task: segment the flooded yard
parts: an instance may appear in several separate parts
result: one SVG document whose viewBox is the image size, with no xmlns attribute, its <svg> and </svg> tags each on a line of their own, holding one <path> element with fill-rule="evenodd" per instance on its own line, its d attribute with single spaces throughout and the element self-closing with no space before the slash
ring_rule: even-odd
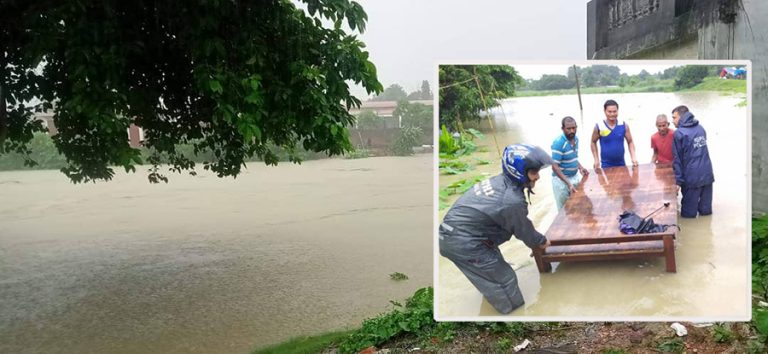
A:
<svg viewBox="0 0 768 354">
<path fill-rule="evenodd" d="M 749 298 L 750 236 L 747 179 L 752 170 L 748 168 L 747 108 L 739 105 L 744 95 L 724 95 L 717 93 L 702 92 L 698 93 L 595 94 L 583 96 L 585 111 L 582 121 L 576 95 L 506 99 L 502 108 L 495 111 L 500 149 L 511 143 L 525 142 L 541 146 L 549 151 L 552 142 L 561 132 L 561 119 L 568 114 L 578 121 L 579 162 L 591 171 L 593 162 L 590 146 L 591 133 L 595 123 L 604 117 L 602 104 L 609 98 L 619 102 L 619 118 L 630 125 L 639 163 L 649 163 L 651 158 L 650 136 L 657 131 L 654 125 L 656 116 L 664 112 L 671 119 L 671 109 L 685 103 L 707 131 L 709 149 L 715 173 L 713 216 L 678 220 L 681 230 L 676 241 L 677 273 L 666 273 L 663 258 L 615 261 L 560 263 L 551 274 L 539 274 L 529 249 L 515 239 L 501 246 L 502 253 L 516 271 L 526 304 L 508 316 L 524 319 L 680 318 L 746 318 L 750 315 Z M 438 256 L 437 312 L 444 318 L 500 316 L 449 260 Z M 539 231 L 545 233 L 556 215 L 552 189 L 550 168 L 541 173 L 529 209 L 529 216 Z M 444 187 L 455 181 L 485 172 L 494 175 L 500 173 L 498 154 L 492 137 L 480 141 L 489 151 L 472 156 L 492 161 L 491 165 L 479 165 L 474 170 L 458 176 L 440 176 L 440 186 Z M 447 212 L 447 208 L 439 212 L 439 220 Z M 625 155 L 627 163 L 631 163 L 628 150 Z"/>
</svg>

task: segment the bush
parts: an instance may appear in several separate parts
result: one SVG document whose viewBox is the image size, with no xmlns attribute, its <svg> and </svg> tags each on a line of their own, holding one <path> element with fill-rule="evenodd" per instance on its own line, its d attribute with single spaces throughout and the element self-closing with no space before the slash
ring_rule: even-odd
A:
<svg viewBox="0 0 768 354">
<path fill-rule="evenodd" d="M 418 146 L 422 134 L 422 130 L 418 127 L 410 126 L 405 127 L 401 128 L 393 144 L 392 149 L 393 153 L 398 156 L 408 156 L 413 155 L 413 147 Z"/>
<path fill-rule="evenodd" d="M 356 149 L 344 155 L 346 159 L 352 159 L 367 158 L 371 156 L 369 150 L 365 149 Z"/>
<path fill-rule="evenodd" d="M 433 318 L 433 289 L 429 287 L 417 290 L 413 296 L 407 300 L 405 306 L 395 303 L 395 309 L 389 313 L 373 318 L 364 321 L 362 327 L 354 332 L 339 345 L 339 352 L 344 353 L 354 353 L 371 346 L 379 345 L 396 336 L 405 333 L 410 333 L 419 336 L 427 336 L 436 324 Z"/>
<path fill-rule="evenodd" d="M 681 89 L 685 89 L 693 87 L 702 82 L 704 78 L 708 76 L 708 67 L 700 65 L 690 65 L 684 67 L 677 72 L 677 77 L 675 83 L 676 88 Z"/>
<path fill-rule="evenodd" d="M 32 169 L 36 170 L 53 169 L 59 169 L 66 166 L 66 160 L 64 156 L 58 152 L 51 137 L 46 133 L 35 133 L 33 139 L 29 142 L 30 155 L 26 156 L 15 152 L 4 154 L 0 154 L 0 171 L 15 170 L 25 170 Z M 36 162 L 31 166 L 29 160 Z"/>
</svg>

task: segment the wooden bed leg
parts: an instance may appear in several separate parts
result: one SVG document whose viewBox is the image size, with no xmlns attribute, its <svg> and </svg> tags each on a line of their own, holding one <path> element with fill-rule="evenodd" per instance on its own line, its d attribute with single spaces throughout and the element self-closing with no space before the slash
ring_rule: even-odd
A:
<svg viewBox="0 0 768 354">
<path fill-rule="evenodd" d="M 539 249 L 535 249 L 537 250 L 533 250 L 533 255 L 539 271 L 541 273 L 546 273 L 551 272 L 552 267 L 550 262 L 545 262 L 542 258 L 543 252 Z"/>
<path fill-rule="evenodd" d="M 674 243 L 673 237 L 671 235 L 667 235 L 663 237 L 664 251 L 666 262 L 666 272 L 676 273 L 676 267 Z"/>
</svg>

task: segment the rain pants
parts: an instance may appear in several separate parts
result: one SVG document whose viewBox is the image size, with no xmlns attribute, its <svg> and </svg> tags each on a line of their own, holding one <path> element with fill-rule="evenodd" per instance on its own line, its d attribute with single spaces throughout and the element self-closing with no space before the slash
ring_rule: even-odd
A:
<svg viewBox="0 0 768 354">
<path fill-rule="evenodd" d="M 525 304 L 519 288 L 514 270 L 504 259 L 498 247 L 514 235 L 532 249 L 546 242 L 546 238 L 536 230 L 527 216 L 528 212 L 523 186 L 502 174 L 480 182 L 462 196 L 447 213 L 439 228 L 439 242 L 440 254 L 453 262 L 496 310 L 504 315 Z"/>
</svg>

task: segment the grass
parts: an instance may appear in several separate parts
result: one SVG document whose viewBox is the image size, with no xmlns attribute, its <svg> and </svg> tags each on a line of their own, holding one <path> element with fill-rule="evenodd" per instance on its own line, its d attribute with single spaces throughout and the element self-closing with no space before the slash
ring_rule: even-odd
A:
<svg viewBox="0 0 768 354">
<path fill-rule="evenodd" d="M 395 272 L 389 275 L 391 279 L 397 281 L 408 280 L 409 278 L 407 275 L 399 272 Z"/>
<path fill-rule="evenodd" d="M 734 334 L 731 329 L 729 324 L 718 324 L 713 327 L 713 335 L 715 342 L 722 343 L 731 343 L 734 338 Z"/>
<path fill-rule="evenodd" d="M 674 80 L 659 80 L 648 84 L 642 85 L 619 87 L 581 87 L 581 94 L 601 94 L 606 93 L 610 94 L 648 92 L 669 92 L 674 91 Z M 572 95 L 577 94 L 577 90 L 574 87 L 573 89 L 538 91 L 516 91 L 516 97 L 544 96 L 561 95 Z"/>
<path fill-rule="evenodd" d="M 663 342 L 658 343 L 656 349 L 659 351 L 666 353 L 681 353 L 685 350 L 685 345 L 682 339 L 674 338 L 675 339 L 670 339 L 662 341 Z"/>
<path fill-rule="evenodd" d="M 697 85 L 690 89 L 682 90 L 682 92 L 697 91 L 721 91 L 735 93 L 746 93 L 746 80 L 739 80 L 731 79 L 725 80 L 714 77 L 706 77 L 703 82 Z"/>
<path fill-rule="evenodd" d="M 710 91 L 734 93 L 746 93 L 746 80 L 733 80 L 735 79 L 724 80 L 717 77 L 706 77 L 703 82 L 689 89 L 679 90 L 675 88 L 673 79 L 663 80 L 659 80 L 648 84 L 632 86 L 618 87 L 586 87 L 581 89 L 581 94 L 609 94 L 632 93 L 661 92 L 689 92 Z M 548 96 L 563 95 L 573 95 L 578 93 L 574 87 L 573 89 L 540 91 L 516 91 L 516 97 Z"/>
<path fill-rule="evenodd" d="M 259 349 L 252 352 L 254 354 L 301 354 L 318 353 L 331 346 L 335 346 L 355 331 L 339 331 L 324 333 L 319 335 L 307 337 L 306 336 L 294 338 L 282 343 L 262 349 Z"/>
<path fill-rule="evenodd" d="M 629 354 L 628 352 L 622 349 L 614 348 L 606 348 L 608 349 L 603 349 L 601 352 L 601 354 Z"/>
<path fill-rule="evenodd" d="M 355 150 L 348 152 L 343 156 L 347 159 L 354 159 L 367 158 L 371 156 L 370 151 L 366 149 L 355 149 Z"/>
</svg>

